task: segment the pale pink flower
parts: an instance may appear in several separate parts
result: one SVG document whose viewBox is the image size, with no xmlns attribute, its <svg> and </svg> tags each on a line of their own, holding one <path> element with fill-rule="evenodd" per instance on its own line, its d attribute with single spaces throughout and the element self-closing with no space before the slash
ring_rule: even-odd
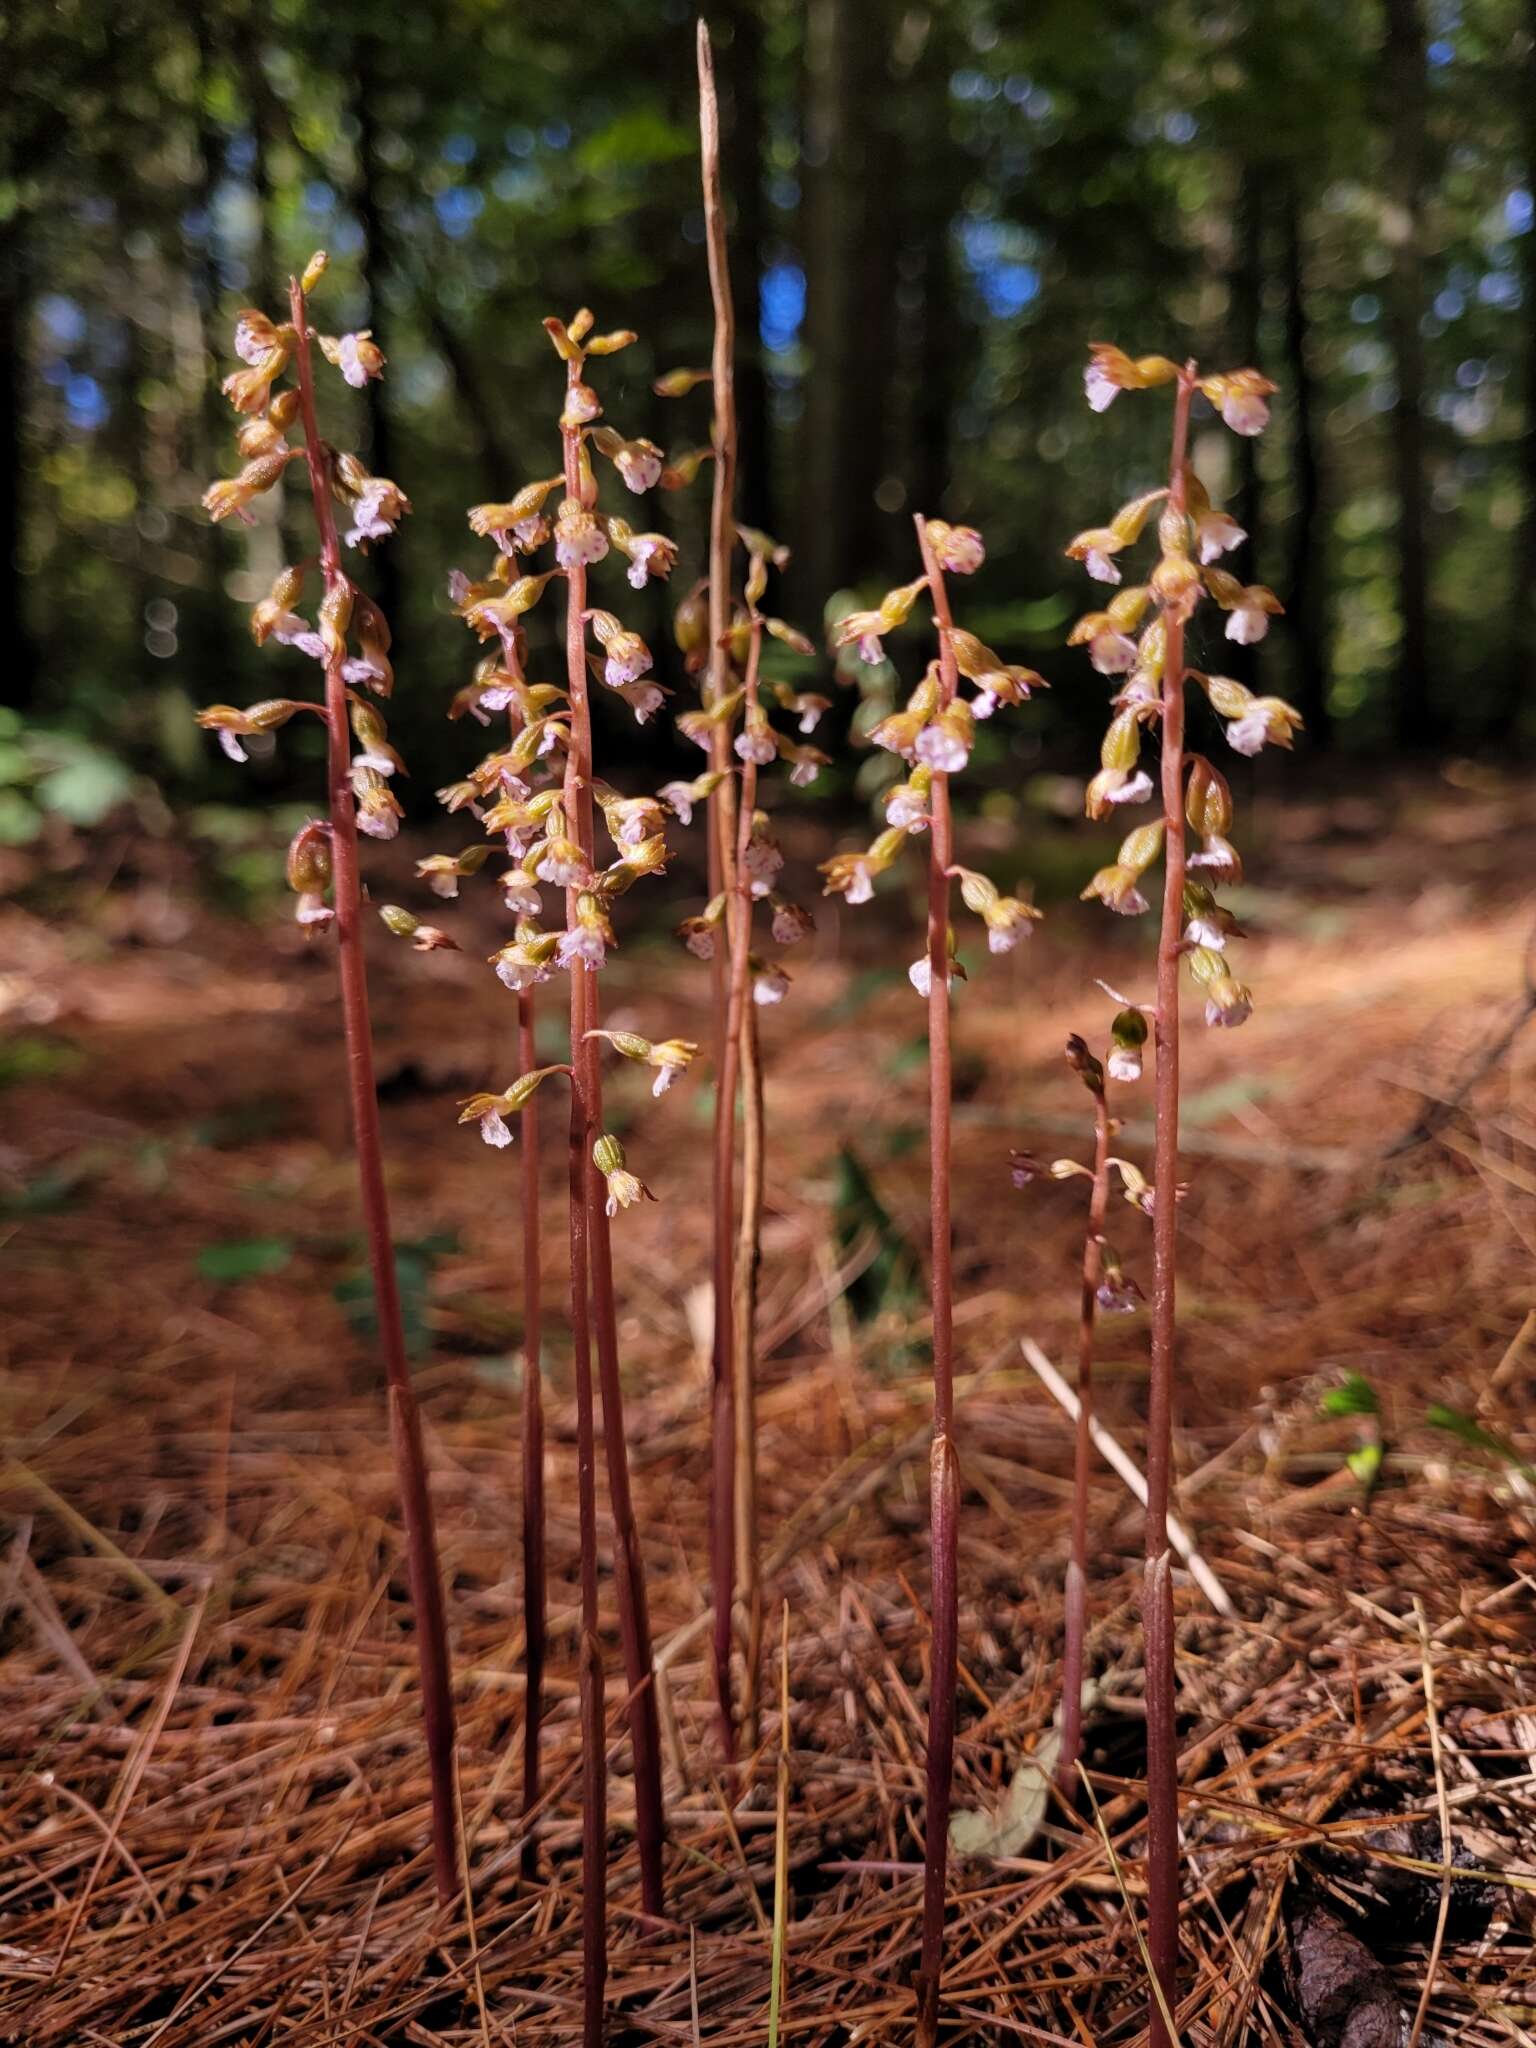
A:
<svg viewBox="0 0 1536 2048">
<path fill-rule="evenodd" d="M 624 483 L 631 492 L 638 495 L 654 488 L 661 477 L 663 465 L 660 452 L 646 442 L 625 444 L 614 457 L 614 465 Z"/>
<path fill-rule="evenodd" d="M 673 781 L 661 787 L 658 792 L 660 799 L 667 804 L 685 827 L 691 824 L 694 805 L 694 798 L 691 784 L 683 781 Z"/>
<path fill-rule="evenodd" d="M 1097 672 L 1106 675 L 1124 674 L 1134 668 L 1138 654 L 1136 642 L 1127 635 L 1111 629 L 1096 634 L 1090 642 L 1089 652 L 1092 665 Z"/>
<path fill-rule="evenodd" d="M 312 930 L 322 929 L 334 923 L 334 911 L 326 905 L 318 894 L 306 892 L 299 896 L 295 911 L 296 922 L 302 927 Z"/>
<path fill-rule="evenodd" d="M 752 992 L 754 1003 L 763 1007 L 775 1005 L 783 1000 L 790 986 L 789 976 L 780 966 L 773 964 L 760 969 L 754 977 Z"/>
<path fill-rule="evenodd" d="M 1225 732 L 1228 742 L 1236 752 L 1247 757 L 1255 756 L 1262 750 L 1268 738 L 1268 720 L 1263 710 L 1254 706 L 1226 725 Z"/>
<path fill-rule="evenodd" d="M 1269 421 L 1270 410 L 1265 397 L 1251 394 L 1233 393 L 1225 398 L 1221 407 L 1222 418 L 1231 430 L 1245 437 L 1257 436 L 1263 432 Z"/>
<path fill-rule="evenodd" d="M 559 566 L 567 570 L 583 564 L 593 564 L 602 560 L 608 552 L 609 544 L 606 534 L 590 513 L 579 507 L 575 512 L 561 515 L 555 527 L 556 558 Z"/>
<path fill-rule="evenodd" d="M 550 980 L 552 975 L 548 964 L 502 955 L 497 958 L 495 970 L 498 977 L 509 990 L 520 993 Z"/>
<path fill-rule="evenodd" d="M 288 612 L 280 617 L 271 629 L 270 637 L 282 644 L 293 646 L 310 659 L 324 660 L 324 645 L 319 634 L 299 614 Z"/>
<path fill-rule="evenodd" d="M 1153 793 L 1153 785 L 1149 774 L 1143 770 L 1137 770 L 1119 787 L 1104 792 L 1104 801 L 1112 805 L 1138 804 L 1147 800 Z"/>
<path fill-rule="evenodd" d="M 1197 516 L 1195 523 L 1200 562 L 1207 565 L 1215 561 L 1223 553 L 1239 545 L 1247 538 L 1247 532 L 1225 511 L 1209 510 Z"/>
<path fill-rule="evenodd" d="M 603 933 L 595 927 L 578 924 L 561 935 L 556 951 L 556 965 L 566 970 L 578 963 L 593 969 L 600 969 L 605 965 L 606 949 Z"/>
<path fill-rule="evenodd" d="M 339 340 L 336 362 L 346 382 L 353 388 L 362 389 L 371 377 L 381 373 L 363 354 L 359 346 L 360 337 L 355 333 L 346 333 Z"/>
<path fill-rule="evenodd" d="M 515 916 L 537 918 L 543 905 L 537 887 L 524 871 L 514 869 L 502 878 L 505 908 Z"/>
<path fill-rule="evenodd" d="M 630 707 L 638 724 L 644 725 L 648 719 L 661 709 L 665 701 L 664 691 L 656 684 L 642 681 L 620 687 L 618 692 Z"/>
<path fill-rule="evenodd" d="M 479 1118 L 480 1135 L 487 1145 L 499 1149 L 509 1146 L 513 1141 L 514 1134 L 499 1111 L 492 1108 Z"/>
<path fill-rule="evenodd" d="M 759 766 L 770 765 L 776 757 L 777 751 L 772 735 L 764 729 L 749 729 L 738 735 L 734 743 L 734 751 L 743 762 L 751 762 Z"/>
<path fill-rule="evenodd" d="M 1086 367 L 1083 374 L 1085 395 L 1092 410 L 1096 413 L 1102 413 L 1110 406 L 1119 394 L 1120 388 L 1107 374 L 1096 359 Z"/>
<path fill-rule="evenodd" d="M 1239 604 L 1228 613 L 1225 634 L 1228 639 L 1242 645 L 1254 644 L 1263 640 L 1268 632 L 1269 614 L 1259 605 Z"/>
<path fill-rule="evenodd" d="M 972 527 L 953 527 L 935 545 L 935 552 L 942 568 L 952 573 L 972 575 L 983 565 L 985 558 L 985 547 L 982 535 Z"/>
<path fill-rule="evenodd" d="M 1122 582 L 1122 574 L 1112 556 L 1100 549 L 1089 549 L 1084 558 L 1084 566 L 1091 577 L 1100 582 L 1117 585 Z"/>
<path fill-rule="evenodd" d="M 921 730 L 915 744 L 916 757 L 935 770 L 948 774 L 959 773 L 966 767 L 969 757 L 969 750 L 961 738 L 942 724 L 930 723 Z"/>
<path fill-rule="evenodd" d="M 671 564 L 668 548 L 657 540 L 642 536 L 632 545 L 627 580 L 635 590 L 643 589 L 651 575 L 665 576 L 669 573 Z"/>
<path fill-rule="evenodd" d="M 373 478 L 363 488 L 351 508 L 354 523 L 345 536 L 346 545 L 356 547 L 365 540 L 383 539 L 393 533 L 402 508 L 399 492 L 389 480 Z"/>
<path fill-rule="evenodd" d="M 912 834 L 924 831 L 929 823 L 926 799 L 907 784 L 901 784 L 893 791 L 886 804 L 885 815 L 889 825 Z"/>
</svg>

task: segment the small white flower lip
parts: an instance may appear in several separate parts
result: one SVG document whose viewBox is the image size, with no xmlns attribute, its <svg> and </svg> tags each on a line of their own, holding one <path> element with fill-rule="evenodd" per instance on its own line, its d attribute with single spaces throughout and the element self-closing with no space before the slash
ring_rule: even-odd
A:
<svg viewBox="0 0 1536 2048">
<path fill-rule="evenodd" d="M 489 1111 L 479 1119 L 480 1134 L 485 1144 L 498 1149 L 508 1146 L 513 1142 L 513 1133 L 498 1109 Z"/>
</svg>

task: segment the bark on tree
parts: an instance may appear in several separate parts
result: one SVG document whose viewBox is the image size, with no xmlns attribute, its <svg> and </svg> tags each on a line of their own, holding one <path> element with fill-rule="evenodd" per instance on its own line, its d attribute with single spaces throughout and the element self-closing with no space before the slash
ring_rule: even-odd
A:
<svg viewBox="0 0 1536 2048">
<path fill-rule="evenodd" d="M 1396 737 L 1403 751 L 1418 751 L 1434 743 L 1437 711 L 1430 699 L 1425 511 L 1424 354 L 1420 322 L 1424 298 L 1424 186 L 1427 164 L 1427 86 L 1425 33 L 1420 0 L 1384 0 L 1385 138 L 1388 158 L 1386 231 L 1394 252 L 1387 294 L 1389 330 L 1398 396 L 1390 421 L 1392 474 L 1398 506 L 1398 606 L 1400 634 L 1397 663 Z"/>
<path fill-rule="evenodd" d="M 1318 399 L 1309 357 L 1310 324 L 1306 293 L 1305 259 L 1302 208 L 1293 185 L 1284 192 L 1282 223 L 1286 288 L 1284 386 L 1290 405 L 1292 428 L 1291 461 L 1295 506 L 1289 532 L 1283 594 L 1295 672 L 1294 701 L 1304 718 L 1313 748 L 1327 746 L 1331 724 L 1327 701 L 1328 672 L 1325 570 L 1326 552 L 1322 545 L 1323 497 L 1317 431 Z"/>
<path fill-rule="evenodd" d="M 36 648 L 29 629 L 25 579 L 21 571 L 20 552 L 26 476 L 25 419 L 28 350 L 26 340 L 29 300 L 26 258 L 26 218 L 18 211 L 0 232 L 0 629 L 7 655 L 0 701 L 24 711 L 35 701 L 37 682 Z"/>
</svg>

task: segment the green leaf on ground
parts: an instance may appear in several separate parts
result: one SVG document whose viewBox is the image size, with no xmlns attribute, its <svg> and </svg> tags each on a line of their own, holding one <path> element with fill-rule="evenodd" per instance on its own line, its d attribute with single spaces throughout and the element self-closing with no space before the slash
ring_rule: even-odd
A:
<svg viewBox="0 0 1536 2048">
<path fill-rule="evenodd" d="M 216 1285 L 228 1285 L 272 1275 L 283 1270 L 292 1258 L 294 1247 L 290 1240 L 271 1238 L 230 1241 L 204 1247 L 198 1255 L 197 1266 L 200 1277 Z"/>
</svg>

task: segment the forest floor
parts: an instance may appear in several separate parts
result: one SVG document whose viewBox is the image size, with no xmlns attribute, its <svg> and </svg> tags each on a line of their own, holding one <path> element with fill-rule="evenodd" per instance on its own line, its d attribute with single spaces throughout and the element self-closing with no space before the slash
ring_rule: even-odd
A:
<svg viewBox="0 0 1536 2048">
<path fill-rule="evenodd" d="M 510 1000 L 483 968 L 488 943 L 424 958 L 377 935 L 375 989 L 390 1186 L 450 1594 L 472 1910 L 433 1907 L 409 1611 L 346 1135 L 332 961 L 275 912 L 257 925 L 208 908 L 178 847 L 126 838 L 49 875 L 21 860 L 0 914 L 5 1461 L 0 1477 L 0 2039 L 46 2048 L 573 2041 L 580 2015 L 574 1429 L 560 1277 L 562 1171 L 551 1114 L 544 1199 L 553 1657 L 539 1884 L 521 1886 L 517 1161 L 454 1126 L 457 1098 L 512 1078 Z M 1177 1508 L 1231 1606 L 1178 1577 L 1186 1901 L 1180 2035 L 1186 2044 L 1536 2041 L 1536 1489 L 1536 1323 L 1536 1030 L 1528 1029 L 1530 786 L 1472 775 L 1265 812 L 1244 966 L 1259 1006 L 1241 1032 L 1188 1034 Z M 903 975 L 916 949 L 900 897 L 821 922 L 764 1032 L 770 1141 L 759 1413 L 765 1541 L 773 1567 L 759 1748 L 721 1782 L 700 1619 L 707 1602 L 708 1070 L 655 1103 L 633 1068 L 609 1073 L 614 1124 L 658 1198 L 615 1224 L 628 1417 L 668 1734 L 668 1922 L 639 1914 L 617 1634 L 610 1611 L 612 2041 L 759 2045 L 767 2039 L 782 1601 L 791 1714 L 786 2044 L 908 2042 L 919 1905 L 927 1645 L 925 1293 L 924 1016 Z M 1114 1860 L 1089 1815 L 1031 1801 L 1027 1759 L 1048 1742 L 1055 1708 L 1072 1425 L 1020 1352 L 1027 1337 L 1071 1376 L 1082 1184 L 1010 1185 L 1008 1149 L 1083 1156 L 1085 1096 L 1060 1057 L 1068 1031 L 1102 1032 L 1109 1012 L 1092 979 L 1145 988 L 1149 927 L 1064 906 L 1009 960 L 978 958 L 957 1003 L 956 1249 L 963 1493 L 959 1805 L 998 1821 L 991 1847 L 953 1866 L 943 2028 L 953 2042 L 1134 2043 L 1144 2031 L 1138 1507 L 1107 1468 L 1095 1473 L 1090 1773 Z M 603 982 L 609 1022 L 703 1037 L 704 972 L 660 939 L 624 947 Z M 1149 1337 L 1143 1312 L 1101 1327 L 1102 1419 L 1139 1463 Z M 1349 1373 L 1375 1390 L 1386 1456 L 1373 1487 L 1345 1465 L 1374 1425 L 1319 1408 Z M 1118 1203 L 1111 1233 L 1129 1271 L 1150 1280 L 1149 1228 Z M 1123 1150 L 1146 1159 L 1149 1089 L 1122 1090 Z M 1428 1418 L 1436 1402 L 1468 1418 L 1459 1437 Z"/>
</svg>

